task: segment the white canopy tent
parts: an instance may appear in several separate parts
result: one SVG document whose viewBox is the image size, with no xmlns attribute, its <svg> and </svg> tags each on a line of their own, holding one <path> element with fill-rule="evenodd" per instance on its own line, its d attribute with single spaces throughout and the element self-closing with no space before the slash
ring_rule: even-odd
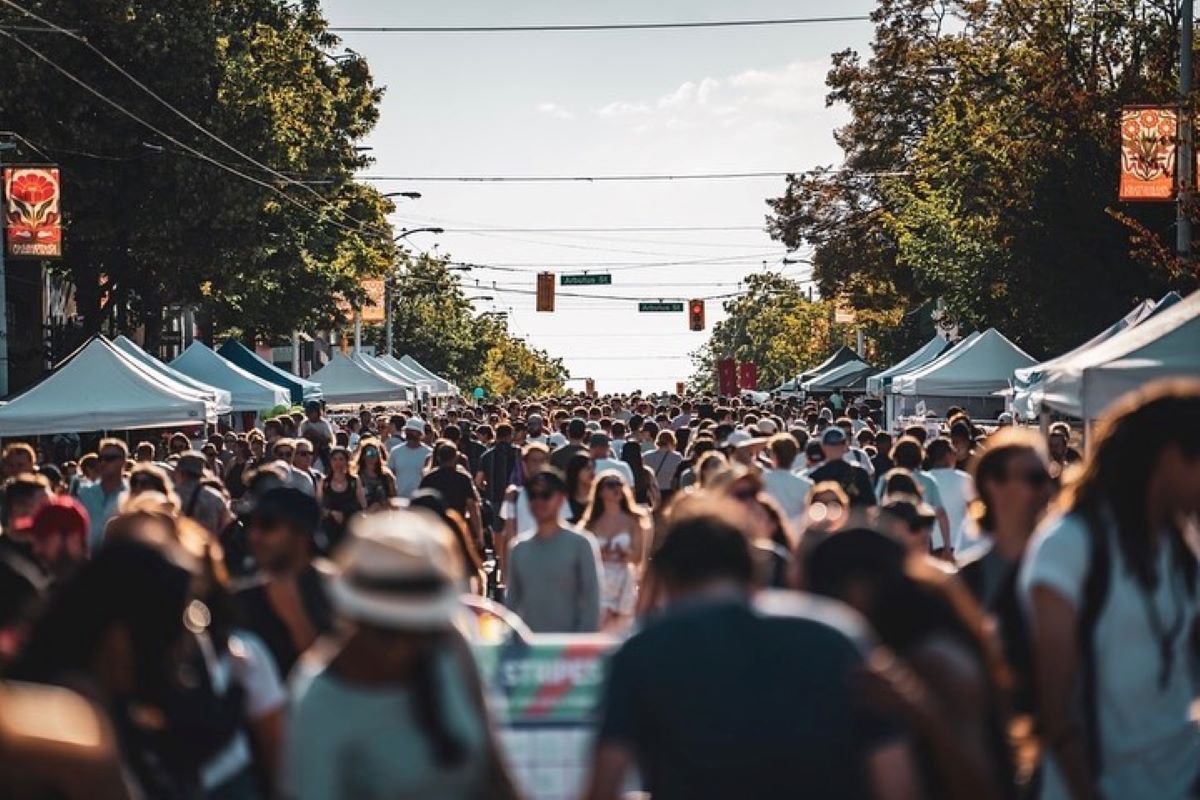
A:
<svg viewBox="0 0 1200 800">
<path fill-rule="evenodd" d="M 867 378 L 866 387 L 869 394 L 880 394 L 889 386 L 894 376 L 915 370 L 928 364 L 945 352 L 949 346 L 946 339 L 935 335 L 930 341 L 898 363 L 889 368 Z"/>
<path fill-rule="evenodd" d="M 1133 328 L 1179 302 L 1182 298 L 1175 292 L 1170 292 L 1158 301 L 1144 300 L 1123 317 L 1092 338 L 1070 351 L 1040 364 L 1014 371 L 1013 409 L 1024 419 L 1034 419 L 1041 412 L 1044 376 L 1058 367 L 1068 363 L 1085 352 L 1128 329 Z"/>
<path fill-rule="evenodd" d="M 232 396 L 232 405 L 235 412 L 259 412 L 290 404 L 290 394 L 287 389 L 258 377 L 227 360 L 199 341 L 194 341 L 183 353 L 171 362 L 171 367 L 195 379 L 226 389 Z"/>
<path fill-rule="evenodd" d="M 360 351 L 351 354 L 351 359 L 359 366 L 386 380 L 399 386 L 403 392 L 402 397 L 409 399 L 415 399 L 419 393 L 417 386 L 411 381 L 394 371 L 384 363 L 375 358 Z"/>
<path fill-rule="evenodd" d="M 457 387 L 426 368 L 409 355 L 405 355 L 398 360 L 405 366 L 426 378 L 431 379 L 434 383 L 435 390 L 432 394 L 441 395 L 450 395 L 457 394 Z"/>
<path fill-rule="evenodd" d="M 411 368 L 395 357 L 386 354 L 374 357 L 374 361 L 379 365 L 400 377 L 403 381 L 416 387 L 418 394 L 425 395 L 435 394 L 438 387 L 437 379 L 429 377 Z"/>
<path fill-rule="evenodd" d="M 1004 402 L 997 394 L 1009 388 L 1013 372 L 1017 369 L 1034 365 L 1035 360 L 996 330 L 988 329 L 969 341 L 962 343 L 925 366 L 893 378 L 890 394 L 904 398 L 918 398 L 925 401 L 926 409 L 940 412 L 951 405 L 963 406 L 973 417 L 984 418 L 1003 410 Z M 897 404 L 897 415 L 906 414 L 908 404 L 906 400 Z"/>
<path fill-rule="evenodd" d="M 181 385 L 202 393 L 209 394 L 213 397 L 218 415 L 228 414 L 233 410 L 230 393 L 224 389 L 184 374 L 153 357 L 134 342 L 123 335 L 119 335 L 110 343 L 123 355 L 177 385 Z"/>
<path fill-rule="evenodd" d="M 1042 404 L 1051 409 L 1088 421 L 1097 418 L 1120 396 L 1156 379 L 1175 377 L 1200 377 L 1200 291 L 1195 293 L 1137 325 L 1128 329 L 1064 362 L 1043 371 Z"/>
<path fill-rule="evenodd" d="M 328 363 L 310 377 L 312 381 L 317 382 L 321 385 L 326 402 L 333 404 L 343 404 L 365 402 L 394 402 L 405 398 L 405 387 L 362 366 L 339 351 L 335 351 Z"/>
<path fill-rule="evenodd" d="M 174 388 L 123 354 L 101 336 L 95 336 L 62 363 L 45 379 L 0 407 L 0 436 L 8 436 L 202 425 L 216 423 L 216 401 L 209 395 L 183 387 Z"/>
<path fill-rule="evenodd" d="M 855 359 L 842 363 L 814 376 L 802 384 L 804 391 L 811 393 L 821 393 L 849 389 L 864 385 L 867 377 L 875 368 L 861 360 Z"/>
</svg>

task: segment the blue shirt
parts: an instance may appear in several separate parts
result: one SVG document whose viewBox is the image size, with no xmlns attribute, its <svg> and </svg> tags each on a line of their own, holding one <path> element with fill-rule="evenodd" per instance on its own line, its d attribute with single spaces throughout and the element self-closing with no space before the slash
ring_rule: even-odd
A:
<svg viewBox="0 0 1200 800">
<path fill-rule="evenodd" d="M 98 481 L 80 488 L 78 499 L 87 511 L 90 520 L 89 543 L 90 550 L 94 552 L 102 544 L 105 526 L 108 520 L 116 515 L 120 497 L 129 490 L 128 484 L 123 478 L 121 484 L 110 494 L 105 494 L 102 484 Z"/>
</svg>

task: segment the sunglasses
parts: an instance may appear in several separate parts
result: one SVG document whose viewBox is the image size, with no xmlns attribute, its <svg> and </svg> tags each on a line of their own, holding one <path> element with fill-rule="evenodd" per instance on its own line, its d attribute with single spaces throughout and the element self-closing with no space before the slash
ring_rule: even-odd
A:
<svg viewBox="0 0 1200 800">
<path fill-rule="evenodd" d="M 556 496 L 556 492 L 548 490 L 544 490 L 540 491 L 532 491 L 528 492 L 529 499 L 532 501 L 544 501 L 552 499 Z"/>
<path fill-rule="evenodd" d="M 1039 489 L 1043 488 L 1052 482 L 1053 478 L 1046 470 L 1042 469 L 1026 471 L 1025 473 L 1014 476 L 1023 481 L 1033 489 Z"/>
<path fill-rule="evenodd" d="M 309 450 L 297 450 L 294 455 L 298 457 L 302 456 L 309 457 L 313 456 L 313 451 Z"/>
<path fill-rule="evenodd" d="M 275 452 L 276 457 L 282 459 L 289 459 L 293 457 L 294 453 L 293 451 L 285 449 L 277 449 Z"/>
</svg>

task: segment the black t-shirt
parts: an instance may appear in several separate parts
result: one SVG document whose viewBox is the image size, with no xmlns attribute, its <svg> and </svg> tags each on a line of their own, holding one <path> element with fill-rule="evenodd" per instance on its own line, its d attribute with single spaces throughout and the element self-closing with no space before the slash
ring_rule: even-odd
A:
<svg viewBox="0 0 1200 800">
<path fill-rule="evenodd" d="M 845 623 L 855 618 L 829 602 L 800 596 L 787 600 L 804 608 L 784 616 L 766 615 L 737 599 L 702 601 L 669 611 L 629 639 L 612 657 L 601 710 L 600 741 L 626 744 L 634 750 L 645 787 L 656 800 L 679 798 L 867 798 L 865 759 L 871 751 L 896 734 L 889 724 L 860 707 L 852 683 L 864 660 L 860 633 Z"/>
<path fill-rule="evenodd" d="M 872 507 L 878 503 L 868 473 L 860 467 L 851 464 L 842 459 L 835 459 L 824 464 L 809 475 L 810 480 L 815 484 L 825 481 L 835 481 L 846 491 L 851 507 Z"/>
<path fill-rule="evenodd" d="M 465 517 L 467 505 L 470 500 L 478 500 L 478 494 L 473 482 L 467 474 L 455 467 L 449 468 L 442 467 L 430 472 L 421 480 L 420 489 L 435 489 L 440 493 L 447 507 L 454 510 Z"/>
<path fill-rule="evenodd" d="M 270 579 L 263 579 L 237 592 L 234 599 L 243 624 L 261 639 L 273 656 L 280 677 L 285 679 L 301 654 L 297 651 L 287 627 L 271 605 L 266 593 L 266 586 Z M 314 566 L 310 565 L 299 575 L 298 584 L 302 605 L 309 622 L 318 634 L 328 633 L 332 629 L 334 618 L 332 606 L 324 584 L 325 578 Z"/>
<path fill-rule="evenodd" d="M 509 479 L 516 465 L 519 455 L 517 448 L 510 443 L 497 443 L 486 451 L 481 457 L 479 470 L 484 474 L 486 482 L 485 494 L 488 500 L 495 506 L 499 506 L 503 501 L 505 492 L 509 484 Z"/>
<path fill-rule="evenodd" d="M 569 463 L 574 456 L 581 453 L 586 455 L 590 452 L 586 447 L 578 443 L 569 443 L 556 450 L 551 454 L 550 461 L 551 466 L 565 474 Z"/>
</svg>

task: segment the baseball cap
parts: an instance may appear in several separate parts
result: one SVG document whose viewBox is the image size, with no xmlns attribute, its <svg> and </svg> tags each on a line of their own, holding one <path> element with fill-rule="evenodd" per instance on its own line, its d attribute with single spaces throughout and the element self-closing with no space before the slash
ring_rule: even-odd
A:
<svg viewBox="0 0 1200 800">
<path fill-rule="evenodd" d="M 405 423 L 403 429 L 406 431 L 411 431 L 424 434 L 426 429 L 426 425 L 423 419 L 414 416 L 408 419 Z"/>
<path fill-rule="evenodd" d="M 848 440 L 846 432 L 842 428 L 835 426 L 830 426 L 824 430 L 821 436 L 821 444 L 830 446 L 846 444 Z"/>
<path fill-rule="evenodd" d="M 765 417 L 757 421 L 756 426 L 759 432 L 765 435 L 772 435 L 778 432 L 778 426 L 774 420 L 768 417 Z"/>
<path fill-rule="evenodd" d="M 611 440 L 609 436 L 602 432 L 594 432 L 589 439 L 589 446 L 594 447 L 608 446 L 611 444 Z"/>
<path fill-rule="evenodd" d="M 1000 426 L 1010 426 L 1014 424 L 1014 415 L 1010 412 L 1002 412 L 997 419 Z"/>
</svg>

